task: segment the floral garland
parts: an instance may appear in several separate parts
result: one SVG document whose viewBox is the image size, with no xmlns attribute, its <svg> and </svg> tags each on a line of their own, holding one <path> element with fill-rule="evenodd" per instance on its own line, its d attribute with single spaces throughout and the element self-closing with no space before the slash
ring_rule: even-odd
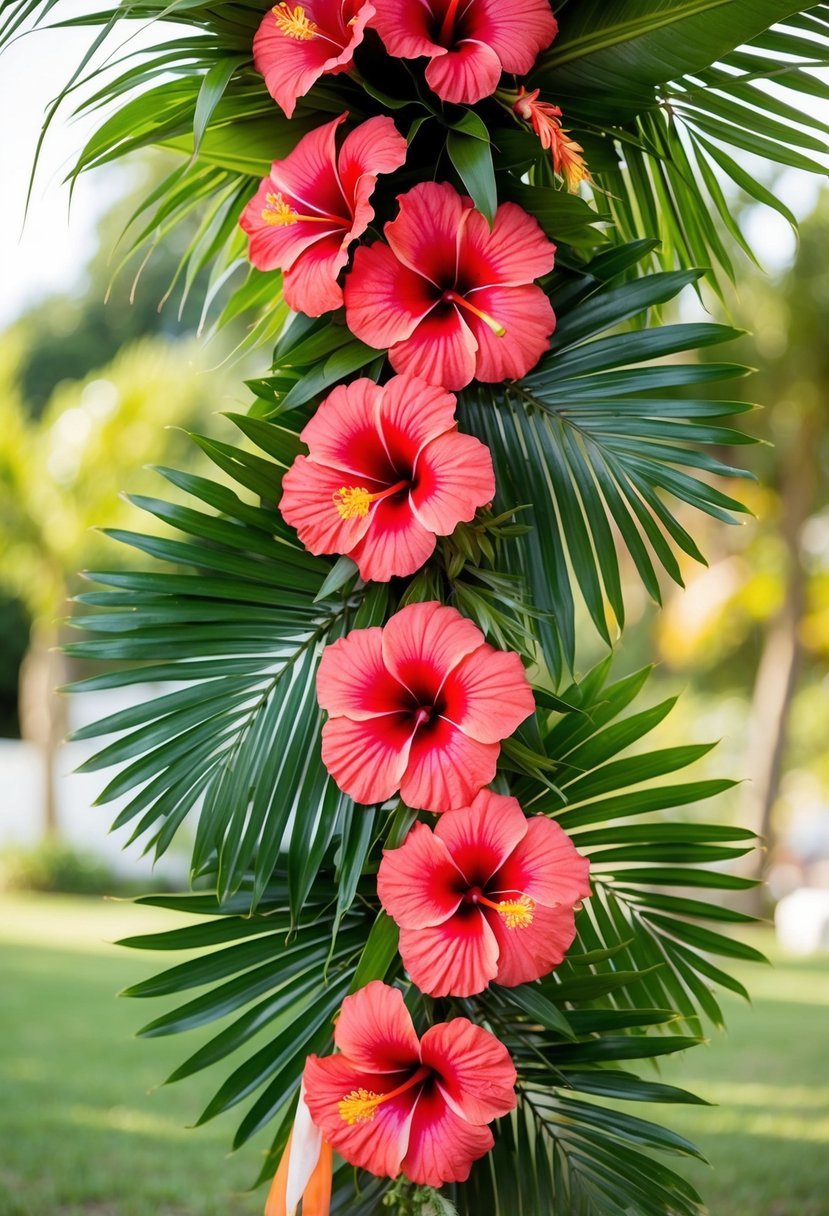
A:
<svg viewBox="0 0 829 1216">
<path fill-rule="evenodd" d="M 498 206 L 491 221 L 430 166 L 411 156 L 391 116 L 373 117 L 346 130 L 345 112 L 304 135 L 284 159 L 276 161 L 241 216 L 252 264 L 261 270 L 282 270 L 284 298 L 292 310 L 314 317 L 345 307 L 345 324 L 356 338 L 386 355 L 396 374 L 381 385 L 366 377 L 336 387 L 320 404 L 300 436 L 307 449 L 285 475 L 279 510 L 311 553 L 349 555 L 367 582 L 414 575 L 438 543 L 492 501 L 496 483 L 489 451 L 480 441 L 457 430 L 454 392 L 476 381 L 495 384 L 523 377 L 548 348 L 556 316 L 538 281 L 553 269 L 555 248 L 533 216 L 511 201 Z M 322 733 L 322 761 L 340 789 L 361 804 L 380 804 L 398 792 L 408 807 L 440 815 L 434 827 L 417 822 L 399 846 L 385 851 L 376 882 L 381 905 L 400 928 L 399 953 L 412 983 L 429 996 L 471 997 L 494 981 L 507 988 L 537 980 L 559 965 L 575 936 L 574 910 L 590 893 L 587 864 L 558 825 L 543 816 L 527 817 L 516 799 L 491 791 L 502 741 L 535 711 L 535 703 L 520 656 L 490 646 L 477 626 L 452 608 L 433 601 L 404 606 L 381 627 L 353 630 L 324 650 L 317 677 L 317 700 L 329 716 Z M 515 1108 L 516 1067 L 494 1034 L 463 1017 L 432 1025 L 419 1038 L 400 990 L 374 980 L 344 1000 L 336 1022 L 334 1055 L 307 1059 L 294 1129 L 272 1184 L 266 1212 L 320 1216 L 330 1208 L 332 1147 L 347 1161 L 374 1174 L 434 1187 L 467 1179 L 473 1163 L 494 1146 L 490 1123 Z M 424 84 L 444 102 L 469 105 L 491 97 L 534 131 L 570 192 L 588 175 L 578 146 L 561 126 L 561 110 L 532 91 L 501 88 L 502 73 L 525 75 L 556 36 L 557 24 L 547 0 L 309 0 L 304 6 L 281 2 L 265 15 L 254 41 L 254 63 L 286 117 L 322 77 L 354 70 L 354 50 L 367 39 L 379 39 L 389 57 L 425 61 Z M 396 210 L 378 235 L 371 226 L 396 174 L 414 182 L 396 196 Z"/>
</svg>

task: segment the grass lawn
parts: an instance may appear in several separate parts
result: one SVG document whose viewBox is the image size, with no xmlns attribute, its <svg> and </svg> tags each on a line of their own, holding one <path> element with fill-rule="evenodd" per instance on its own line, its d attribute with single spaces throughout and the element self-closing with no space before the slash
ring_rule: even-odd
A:
<svg viewBox="0 0 829 1216">
<path fill-rule="evenodd" d="M 137 1027 L 162 1010 L 159 1002 L 115 1001 L 116 990 L 179 959 L 126 951 L 106 944 L 112 938 L 173 926 L 181 919 L 151 908 L 64 897 L 0 897 L 0 1095 L 0 1216 L 246 1216 L 263 1211 L 264 1191 L 246 1195 L 267 1138 L 260 1138 L 236 1156 L 226 1156 L 235 1120 L 218 1120 L 197 1131 L 187 1130 L 223 1074 L 192 1078 L 179 1086 L 159 1087 L 160 1080 L 196 1046 L 196 1035 L 141 1041 L 131 1037 Z M 711 1044 L 663 1066 L 662 1079 L 688 1087 L 718 1105 L 713 1108 L 637 1107 L 635 1113 L 669 1123 L 698 1143 L 715 1169 L 679 1162 L 707 1199 L 712 1216 L 829 1216 L 829 958 L 795 962 L 778 958 L 775 970 L 740 967 L 740 974 L 754 994 L 753 1007 L 728 999 L 729 1034 L 715 1033 Z M 759 945 L 772 947 L 769 935 Z"/>
</svg>

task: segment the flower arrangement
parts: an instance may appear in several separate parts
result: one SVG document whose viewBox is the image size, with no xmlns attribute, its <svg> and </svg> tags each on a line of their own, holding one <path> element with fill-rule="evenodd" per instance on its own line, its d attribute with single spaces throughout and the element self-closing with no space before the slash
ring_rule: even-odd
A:
<svg viewBox="0 0 829 1216">
<path fill-rule="evenodd" d="M 144 1029 L 171 1034 L 247 1008 L 172 1074 L 177 1081 L 258 1042 L 220 1087 L 202 1121 L 252 1097 L 234 1144 L 269 1129 L 267 1216 L 421 1212 L 697 1215 L 697 1192 L 654 1153 L 695 1154 L 684 1139 L 608 1101 L 695 1101 L 691 1094 L 632 1073 L 629 1063 L 684 1049 L 700 1041 L 702 1018 L 721 1024 L 716 989 L 739 987 L 711 956 L 759 957 L 700 921 L 748 919 L 686 892 L 739 890 L 751 881 L 710 865 L 747 852 L 752 833 L 677 813 L 728 789 L 728 780 L 675 777 L 707 747 L 641 748 L 672 703 L 627 712 L 648 673 L 612 678 L 610 658 L 576 679 L 576 601 L 609 647 L 625 616 L 617 548 L 658 601 L 660 570 L 680 582 L 682 560 L 701 558 L 676 503 L 731 521 L 745 508 L 723 488 L 739 471 L 715 453 L 744 437 L 719 421 L 748 405 L 713 402 L 705 387 L 742 369 L 690 360 L 685 352 L 730 340 L 735 332 L 717 324 L 661 325 L 655 312 L 681 291 L 732 273 L 729 239 L 745 244 L 722 191 L 725 178 L 769 201 L 721 145 L 814 167 L 785 143 L 756 81 L 782 72 L 765 39 L 776 21 L 774 48 L 789 48 L 784 84 L 812 92 L 803 75 L 803 16 L 780 0 L 714 6 L 591 0 L 431 0 L 316 0 L 220 5 L 138 0 L 129 15 L 190 23 L 198 36 L 161 49 L 155 68 L 180 73 L 132 96 L 82 153 L 77 170 L 154 142 L 189 156 L 147 205 L 168 226 L 209 198 L 187 274 L 210 265 L 214 296 L 230 274 L 242 274 L 219 319 L 250 315 L 249 349 L 274 344 L 271 373 L 251 382 L 255 406 L 233 417 L 243 445 L 196 437 L 218 475 L 162 471 L 195 505 L 137 501 L 180 535 L 115 537 L 175 569 L 95 574 L 81 656 L 133 663 L 78 687 L 173 680 L 175 690 L 83 730 L 84 736 L 115 735 L 88 767 L 119 766 L 101 801 L 122 800 L 117 818 L 160 852 L 197 809 L 192 868 L 198 893 L 149 901 L 210 916 L 195 927 L 128 943 L 149 949 L 220 948 L 130 989 L 135 997 L 213 986 Z M 129 73 L 110 84 L 113 97 L 130 91 Z"/>
</svg>

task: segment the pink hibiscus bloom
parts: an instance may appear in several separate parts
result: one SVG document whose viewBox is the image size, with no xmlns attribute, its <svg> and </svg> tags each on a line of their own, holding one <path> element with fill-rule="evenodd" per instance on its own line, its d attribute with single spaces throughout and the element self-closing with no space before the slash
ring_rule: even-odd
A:
<svg viewBox="0 0 829 1216">
<path fill-rule="evenodd" d="M 434 602 L 411 604 L 393 615 L 384 627 L 354 630 L 324 650 L 317 677 L 318 701 L 330 716 L 322 731 L 322 759 L 338 786 L 359 803 L 381 803 L 399 790 L 407 806 L 441 812 L 468 804 L 477 792 L 494 777 L 501 741 L 534 711 L 534 699 L 518 654 L 491 648 L 476 625 L 454 609 Z"/>
<path fill-rule="evenodd" d="M 342 553 L 351 555 L 365 580 L 385 581 L 414 573 L 433 553 L 437 535 L 449 535 L 459 521 L 471 521 L 477 508 L 491 501 L 496 487 L 489 450 L 475 438 L 457 433 L 454 414 L 456 401 L 452 395 L 413 376 L 395 376 L 383 388 L 366 378 L 336 388 L 320 405 L 300 436 L 310 449 L 310 456 L 299 456 L 285 476 L 280 509 L 285 520 L 297 529 L 301 542 L 313 553 Z"/>
<path fill-rule="evenodd" d="M 560 963 L 575 936 L 574 905 L 590 894 L 588 861 L 579 854 L 558 824 L 540 815 L 527 819 L 515 799 L 482 790 L 470 806 L 443 816 L 434 829 L 417 823 L 399 849 L 385 851 L 378 874 L 378 894 L 385 909 L 401 927 L 399 951 L 411 978 L 422 991 L 434 996 L 468 996 L 482 991 L 492 980 L 509 987 L 540 978 Z"/>
<path fill-rule="evenodd" d="M 304 5 L 294 5 L 288 2 L 277 3 L 263 18 L 253 42 L 254 66 L 264 77 L 269 92 L 289 119 L 293 114 L 297 99 L 307 93 L 320 76 L 349 70 L 352 65 L 354 50 L 363 40 L 365 28 L 375 12 L 373 5 L 365 0 L 305 0 Z"/>
<path fill-rule="evenodd" d="M 553 269 L 555 246 L 546 238 L 535 219 L 511 202 L 498 207 L 492 230 L 483 215 L 446 183 L 422 183 L 399 198 L 399 218 L 385 225 L 386 244 L 380 242 L 358 249 L 344 289 L 348 326 L 356 336 L 375 348 L 387 349 L 393 367 L 454 391 L 473 380 L 497 382 L 525 375 L 547 348 L 556 321 L 549 298 L 533 281 Z"/>
<path fill-rule="evenodd" d="M 344 114 L 305 135 L 283 161 L 275 161 L 241 216 L 240 225 L 250 238 L 249 254 L 252 264 L 262 270 L 282 269 L 284 297 L 291 308 L 314 317 L 342 306 L 343 296 L 337 277 L 348 261 L 350 244 L 364 233 L 375 213 L 369 201 L 380 173 L 392 172 L 405 162 L 406 141 L 397 131 L 391 118 L 374 116 L 348 133 L 337 156 L 336 131 L 348 116 Z"/>
<path fill-rule="evenodd" d="M 376 14 L 372 22 L 390 54 L 403 58 L 429 57 L 425 75 L 427 83 L 445 102 L 474 103 L 492 94 L 497 87 L 502 71 L 523 75 L 530 71 L 540 51 L 549 46 L 557 32 L 557 24 L 547 0 L 442 0 L 373 0 Z"/>
<path fill-rule="evenodd" d="M 487 1124 L 515 1108 L 516 1071 L 506 1048 L 489 1032 L 463 1017 L 432 1025 L 419 1041 L 400 990 L 375 981 L 344 1000 L 333 1037 L 339 1052 L 325 1058 L 309 1057 L 305 1070 L 306 1101 L 312 1117 L 326 1139 L 345 1160 L 376 1175 L 396 1178 L 401 1172 L 414 1183 L 436 1187 L 450 1181 L 466 1181 L 473 1162 L 489 1151 L 494 1141 Z"/>
</svg>

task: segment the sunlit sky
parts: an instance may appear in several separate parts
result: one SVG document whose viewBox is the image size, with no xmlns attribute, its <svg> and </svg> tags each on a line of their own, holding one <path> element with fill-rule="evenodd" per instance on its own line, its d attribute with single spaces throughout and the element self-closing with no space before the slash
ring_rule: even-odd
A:
<svg viewBox="0 0 829 1216">
<path fill-rule="evenodd" d="M 72 120 L 68 111 L 53 124 L 44 146 L 29 209 L 24 219 L 26 196 L 34 152 L 46 107 L 76 64 L 90 41 L 90 30 L 43 30 L 26 35 L 0 56 L 0 112 L 3 116 L 2 169 L 0 176 L 0 328 L 4 327 L 32 302 L 54 292 L 83 289 L 83 266 L 95 247 L 95 230 L 98 220 L 118 196 L 124 184 L 124 166 L 94 171 L 78 180 L 71 200 L 63 180 L 96 120 Z M 747 235 L 770 271 L 784 267 L 794 253 L 794 239 L 784 219 L 766 208 L 755 208 L 746 218 Z M 792 169 L 783 174 L 777 186 L 778 193 L 800 218 L 808 214 L 816 201 L 819 179 Z"/>
</svg>

